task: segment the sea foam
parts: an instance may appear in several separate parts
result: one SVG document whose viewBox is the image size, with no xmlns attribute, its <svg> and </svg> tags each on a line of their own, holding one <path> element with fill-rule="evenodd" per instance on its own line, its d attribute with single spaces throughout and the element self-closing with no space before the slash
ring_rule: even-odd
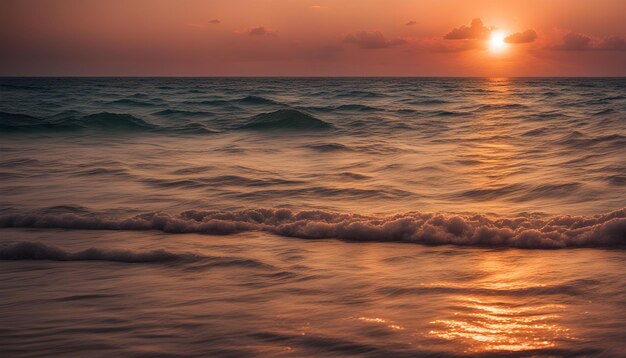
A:
<svg viewBox="0 0 626 358">
<path fill-rule="evenodd" d="M 283 236 L 310 239 L 332 238 L 350 241 L 399 242 L 433 245 L 446 245 L 500 247 L 514 247 L 528 249 L 552 249 L 574 247 L 626 247 L 626 208 L 605 214 L 593 216 L 574 216 L 566 215 L 550 216 L 531 214 L 508 217 L 494 216 L 478 213 L 457 214 L 412 212 L 382 217 L 319 211 L 294 211 L 286 209 L 250 209 L 238 211 L 202 210 L 189 210 L 176 215 L 160 212 L 147 213 L 126 218 L 113 218 L 97 213 L 79 214 L 75 213 L 55 214 L 13 214 L 0 216 L 0 227 L 54 228 L 92 230 L 157 230 L 169 233 L 197 233 L 222 235 L 253 231 L 261 231 Z"/>
</svg>

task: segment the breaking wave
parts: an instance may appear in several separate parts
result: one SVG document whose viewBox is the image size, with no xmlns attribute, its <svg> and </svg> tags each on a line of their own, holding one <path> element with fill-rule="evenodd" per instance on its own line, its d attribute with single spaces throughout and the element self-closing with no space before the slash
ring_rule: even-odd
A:
<svg viewBox="0 0 626 358">
<path fill-rule="evenodd" d="M 95 213 L 80 214 L 73 212 L 62 214 L 12 214 L 0 216 L 0 227 L 53 228 L 95 230 L 158 230 L 169 233 L 199 233 L 224 235 L 252 231 L 261 231 L 283 236 L 310 239 L 338 239 L 350 241 L 399 242 L 433 245 L 446 245 L 500 247 L 512 247 L 528 249 L 550 249 L 580 247 L 626 247 L 626 207 L 603 215 L 585 216 L 527 214 L 511 217 L 493 216 L 479 213 L 457 214 L 412 212 L 390 216 L 381 217 L 320 211 L 294 211 L 286 209 L 250 209 L 238 211 L 192 210 L 175 215 L 161 212 L 148 213 L 126 218 L 113 218 Z"/>
</svg>

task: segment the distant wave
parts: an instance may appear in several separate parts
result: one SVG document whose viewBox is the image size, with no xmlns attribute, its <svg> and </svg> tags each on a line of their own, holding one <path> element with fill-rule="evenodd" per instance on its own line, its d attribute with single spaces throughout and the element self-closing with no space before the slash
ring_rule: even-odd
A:
<svg viewBox="0 0 626 358">
<path fill-rule="evenodd" d="M 0 112 L 0 133 L 38 132 L 54 132 L 73 131 L 80 130 L 81 128 L 80 124 L 76 122 L 76 119 L 71 112 L 68 117 L 56 115 L 48 118 L 40 118 L 33 116 L 24 114 L 16 113 Z"/>
<path fill-rule="evenodd" d="M 144 131 L 164 133 L 168 132 L 179 133 L 213 133 L 217 131 L 207 127 L 202 123 L 179 119 L 201 118 L 211 116 L 212 112 L 165 109 L 151 114 L 155 116 L 178 119 L 167 124 L 155 124 L 127 113 L 120 113 L 102 112 L 86 115 L 73 111 L 59 113 L 49 117 L 37 117 L 25 114 L 16 113 L 0 112 L 0 131 L 7 133 L 56 132 L 65 132 L 86 130 L 135 132 Z M 315 130 L 331 128 L 331 124 L 314 117 L 307 113 L 292 109 L 281 109 L 270 113 L 262 113 L 252 117 L 245 124 L 235 127 L 235 129 L 264 130 Z"/>
<path fill-rule="evenodd" d="M 303 146 L 305 148 L 310 149 L 321 152 L 331 152 L 348 151 L 352 151 L 352 148 L 349 147 L 345 145 L 338 143 L 320 143 L 318 144 L 311 144 Z"/>
<path fill-rule="evenodd" d="M 425 98 L 425 99 L 414 100 L 406 101 L 407 104 L 416 105 L 433 105 L 446 104 L 450 102 L 444 100 L 438 99 L 429 98 Z"/>
<path fill-rule="evenodd" d="M 206 117 L 214 115 L 212 112 L 200 111 L 191 111 L 172 109 L 167 109 L 152 113 L 153 115 L 165 117 L 171 117 L 175 118 L 182 117 Z"/>
<path fill-rule="evenodd" d="M 143 120 L 128 114 L 121 114 L 105 112 L 102 112 L 82 117 L 77 123 L 85 128 L 93 128 L 111 130 L 119 129 L 120 130 L 152 130 L 157 129 L 157 126 L 150 124 Z"/>
<path fill-rule="evenodd" d="M 85 131 L 134 133 L 141 132 L 165 132 L 199 134 L 213 133 L 218 132 L 206 127 L 201 123 L 187 121 L 175 123 L 169 126 L 154 124 L 126 113 L 101 112 L 84 116 L 77 112 L 73 111 L 56 114 L 50 117 L 41 118 L 23 114 L 0 112 L 0 131 L 7 133 L 24 133 L 57 132 Z M 171 110 L 156 113 L 162 115 L 173 115 L 177 112 Z M 202 112 L 191 112 L 186 116 L 203 116 Z"/>
<path fill-rule="evenodd" d="M 97 113 L 81 117 L 77 117 L 75 113 L 64 113 L 46 118 L 40 118 L 22 114 L 0 112 L 0 127 L 3 131 L 14 132 L 62 131 L 74 131 L 84 129 L 113 130 L 155 130 L 157 127 L 129 114 L 123 114 L 104 112 Z"/>
<path fill-rule="evenodd" d="M 567 146 L 583 149 L 598 145 L 617 148 L 623 148 L 626 144 L 626 136 L 619 134 L 608 134 L 596 137 L 591 137 L 577 131 L 575 131 L 567 135 L 556 141 L 556 143 Z"/>
<path fill-rule="evenodd" d="M 367 112 L 382 111 L 382 109 L 365 105 L 355 104 L 345 104 L 339 106 L 335 108 L 335 110 L 346 111 L 356 111 Z"/>
<path fill-rule="evenodd" d="M 314 111 L 330 113 L 337 111 L 350 112 L 374 112 L 385 111 L 384 109 L 360 104 L 344 104 L 336 106 L 307 106 L 303 107 L 304 109 Z"/>
<path fill-rule="evenodd" d="M 468 115 L 466 114 L 468 113 L 450 111 L 444 110 L 438 110 L 434 111 L 424 112 L 438 117 L 452 117 Z"/>
<path fill-rule="evenodd" d="M 239 103 L 252 104 L 279 104 L 276 101 L 262 97 L 256 96 L 246 96 L 235 101 Z"/>
<path fill-rule="evenodd" d="M 126 106 L 135 107 L 151 107 L 155 105 L 155 104 L 149 102 L 139 101 L 133 99 L 129 99 L 125 98 L 126 99 L 121 99 L 108 102 L 107 103 L 107 104 L 114 105 Z"/>
<path fill-rule="evenodd" d="M 360 98 L 371 98 L 384 97 L 385 95 L 375 92 L 368 91 L 352 90 L 353 91 L 342 92 L 335 95 L 335 97 L 340 98 L 353 98 L 351 97 Z"/>
<path fill-rule="evenodd" d="M 521 104 L 513 103 L 505 103 L 503 104 L 485 104 L 478 107 L 477 111 L 503 110 L 520 110 L 525 109 L 528 107 L 526 106 Z"/>
<path fill-rule="evenodd" d="M 125 263 L 200 263 L 202 268 L 239 266 L 243 267 L 266 268 L 270 269 L 274 266 L 253 259 L 236 257 L 206 256 L 194 253 L 176 253 L 161 249 L 148 251 L 115 250 L 91 248 L 75 252 L 70 252 L 57 247 L 48 245 L 38 242 L 32 242 L 25 241 L 0 246 L 0 260 L 38 260 L 61 261 L 103 261 Z"/>
<path fill-rule="evenodd" d="M 0 215 L 0 227 L 53 228 L 95 230 L 158 230 L 170 233 L 188 233 L 229 234 L 252 231 L 262 231 L 284 236 L 311 239 L 333 238 L 351 241 L 400 242 L 430 245 L 446 245 L 500 247 L 513 247 L 529 249 L 551 249 L 577 247 L 626 247 L 626 208 L 605 214 L 593 216 L 548 216 L 537 214 L 528 214 L 511 217 L 492 216 L 478 213 L 462 214 L 430 213 L 413 212 L 383 217 L 336 213 L 324 211 L 294 211 L 286 209 L 252 209 L 237 211 L 210 210 L 206 211 L 192 210 L 175 215 L 159 212 L 144 214 L 122 219 L 109 217 L 95 213 L 37 213 Z"/>
<path fill-rule="evenodd" d="M 245 124 L 237 128 L 239 129 L 264 130 L 310 130 L 331 128 L 331 125 L 308 114 L 292 109 L 283 109 L 268 113 L 264 113 L 254 116 Z"/>
</svg>

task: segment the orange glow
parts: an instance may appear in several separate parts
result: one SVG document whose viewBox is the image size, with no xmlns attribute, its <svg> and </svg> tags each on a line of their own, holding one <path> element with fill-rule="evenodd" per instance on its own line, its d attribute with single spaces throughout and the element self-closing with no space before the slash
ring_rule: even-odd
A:
<svg viewBox="0 0 626 358">
<path fill-rule="evenodd" d="M 591 38 L 590 49 L 601 48 L 602 40 L 612 36 L 619 38 L 626 36 L 626 25 L 621 16 L 626 10 L 626 3 L 620 0 L 584 1 L 556 0 L 548 3 L 537 0 L 514 0 L 495 4 L 486 0 L 473 1 L 451 0 L 432 2 L 359 0 L 306 2 L 283 0 L 254 1 L 146 0 L 77 1 L 63 0 L 0 1 L 0 55 L 0 75 L 82 75 L 249 76 L 495 76 L 626 75 L 626 51 L 562 51 L 553 49 L 563 43 L 563 36 L 570 32 L 582 33 Z M 505 26 L 507 34 L 495 32 L 490 40 L 484 33 Z M 485 54 L 493 59 L 495 53 L 506 67 L 484 59 Z M 479 19 L 483 27 L 471 29 L 472 19 Z M 515 41 L 504 41 L 504 35 L 520 34 Z M 452 40 L 443 38 L 454 29 L 458 30 Z M 520 35 L 535 30 L 538 36 L 530 38 Z"/>
</svg>

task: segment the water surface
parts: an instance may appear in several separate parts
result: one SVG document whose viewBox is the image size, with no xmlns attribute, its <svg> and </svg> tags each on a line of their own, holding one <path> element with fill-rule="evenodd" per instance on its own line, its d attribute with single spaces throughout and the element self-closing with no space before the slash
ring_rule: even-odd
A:
<svg viewBox="0 0 626 358">
<path fill-rule="evenodd" d="M 219 78 L 0 78 L 0 273 L 2 280 L 0 343 L 11 356 L 76 355 L 302 356 L 325 355 L 388 356 L 442 355 L 623 356 L 625 339 L 626 147 L 626 79 L 439 79 L 393 78 L 283 79 Z"/>
</svg>

